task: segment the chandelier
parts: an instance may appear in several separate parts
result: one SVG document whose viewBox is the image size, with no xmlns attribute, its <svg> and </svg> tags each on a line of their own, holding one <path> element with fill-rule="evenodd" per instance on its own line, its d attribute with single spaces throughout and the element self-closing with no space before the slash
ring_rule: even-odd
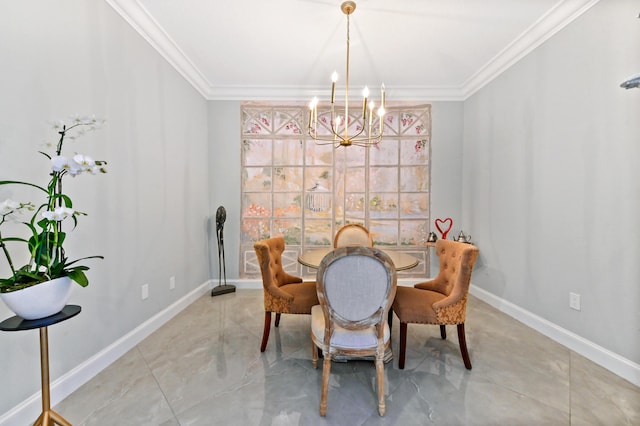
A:
<svg viewBox="0 0 640 426">
<path fill-rule="evenodd" d="M 353 123 L 349 114 L 349 68 L 350 38 L 349 33 L 350 15 L 357 9 L 354 1 L 344 1 L 340 8 L 347 18 L 346 63 L 345 95 L 343 107 L 336 107 L 335 99 L 336 83 L 339 75 L 334 71 L 331 77 L 332 83 L 331 88 L 330 115 L 329 119 L 326 114 L 320 114 L 320 121 L 318 115 L 318 100 L 315 96 L 310 103 L 308 134 L 318 145 L 334 145 L 335 147 L 356 145 L 366 147 L 378 144 L 382 138 L 384 127 L 385 99 L 385 89 L 384 84 L 381 85 L 380 98 L 380 104 L 376 113 L 374 112 L 375 104 L 369 97 L 369 89 L 365 86 L 362 94 L 363 98 L 361 116 L 356 116 Z"/>
</svg>

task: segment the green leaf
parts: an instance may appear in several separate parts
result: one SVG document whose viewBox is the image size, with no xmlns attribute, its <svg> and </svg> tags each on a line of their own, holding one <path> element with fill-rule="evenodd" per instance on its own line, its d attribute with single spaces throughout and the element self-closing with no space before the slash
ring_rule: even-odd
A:
<svg viewBox="0 0 640 426">
<path fill-rule="evenodd" d="M 6 238 L 2 238 L 1 237 L 0 242 L 14 241 L 17 242 L 23 242 L 28 243 L 28 241 L 22 238 L 16 237 L 7 237 Z"/>
<path fill-rule="evenodd" d="M 70 197 L 64 194 L 57 194 L 53 196 L 52 200 L 57 200 L 55 199 L 61 198 L 63 201 L 65 205 L 65 207 L 70 208 L 72 207 L 72 202 Z"/>
<path fill-rule="evenodd" d="M 68 276 L 74 281 L 80 285 L 80 286 L 85 287 L 89 285 L 88 279 L 84 273 L 84 272 L 76 268 L 75 270 L 69 271 L 69 275 Z"/>
<path fill-rule="evenodd" d="M 27 182 L 17 181 L 0 181 L 0 185 L 12 184 L 16 184 L 29 186 L 34 187 L 41 190 L 46 193 L 48 193 L 48 191 L 42 187 L 38 185 L 32 184 Z"/>
<path fill-rule="evenodd" d="M 104 259 L 104 256 L 98 255 L 93 255 L 95 256 L 91 256 L 80 258 L 66 264 L 66 267 L 68 267 L 82 260 L 91 259 Z M 75 267 L 73 269 L 81 267 L 79 266 Z"/>
</svg>

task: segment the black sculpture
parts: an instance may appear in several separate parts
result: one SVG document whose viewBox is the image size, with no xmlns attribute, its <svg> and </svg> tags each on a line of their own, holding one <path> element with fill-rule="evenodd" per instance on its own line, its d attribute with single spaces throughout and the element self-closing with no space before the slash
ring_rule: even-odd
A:
<svg viewBox="0 0 640 426">
<path fill-rule="evenodd" d="M 226 209 L 221 205 L 217 210 L 216 215 L 216 232 L 218 248 L 219 270 L 219 282 L 218 286 L 214 287 L 211 292 L 211 297 L 227 293 L 235 292 L 236 289 L 234 285 L 227 284 L 226 277 L 226 269 L 224 249 L 224 239 L 223 235 L 224 223 L 226 220 Z M 224 274 L 224 285 L 222 285 L 222 277 Z"/>
</svg>

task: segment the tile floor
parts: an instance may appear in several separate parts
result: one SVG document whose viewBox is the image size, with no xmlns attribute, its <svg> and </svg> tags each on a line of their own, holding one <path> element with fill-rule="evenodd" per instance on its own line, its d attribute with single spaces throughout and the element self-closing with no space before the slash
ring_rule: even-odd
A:
<svg viewBox="0 0 640 426">
<path fill-rule="evenodd" d="M 350 425 L 640 425 L 640 389 L 473 297 L 468 304 L 466 331 L 473 371 L 465 370 L 459 351 L 455 327 L 447 327 L 448 340 L 440 340 L 438 326 L 409 325 L 406 369 L 398 370 L 396 361 L 386 365 L 386 417 L 378 417 L 375 392 L 375 369 L 371 362 L 334 363 L 331 372 L 327 418 L 318 416 L 321 370 L 312 369 L 310 358 L 309 315 L 283 315 L 279 329 L 273 328 L 265 353 L 259 352 L 263 321 L 262 290 L 239 290 L 235 293 L 215 297 L 203 296 L 157 331 L 59 404 L 54 409 L 74 425 L 133 425 Z M 393 330 L 393 351 L 397 353 L 399 324 L 396 317 Z"/>
</svg>

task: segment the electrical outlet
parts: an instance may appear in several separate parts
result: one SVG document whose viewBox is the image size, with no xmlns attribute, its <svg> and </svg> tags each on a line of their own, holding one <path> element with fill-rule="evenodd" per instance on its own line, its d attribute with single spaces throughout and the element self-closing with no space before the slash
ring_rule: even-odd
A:
<svg viewBox="0 0 640 426">
<path fill-rule="evenodd" d="M 581 298 L 580 294 L 574 293 L 570 293 L 569 296 L 570 296 L 569 301 L 569 307 L 575 310 L 580 311 L 581 309 Z"/>
<path fill-rule="evenodd" d="M 169 288 L 170 290 L 174 290 L 175 288 L 175 276 L 171 276 L 169 279 Z"/>
<path fill-rule="evenodd" d="M 141 290 L 141 297 L 143 301 L 149 297 L 149 284 L 143 284 Z"/>
</svg>

